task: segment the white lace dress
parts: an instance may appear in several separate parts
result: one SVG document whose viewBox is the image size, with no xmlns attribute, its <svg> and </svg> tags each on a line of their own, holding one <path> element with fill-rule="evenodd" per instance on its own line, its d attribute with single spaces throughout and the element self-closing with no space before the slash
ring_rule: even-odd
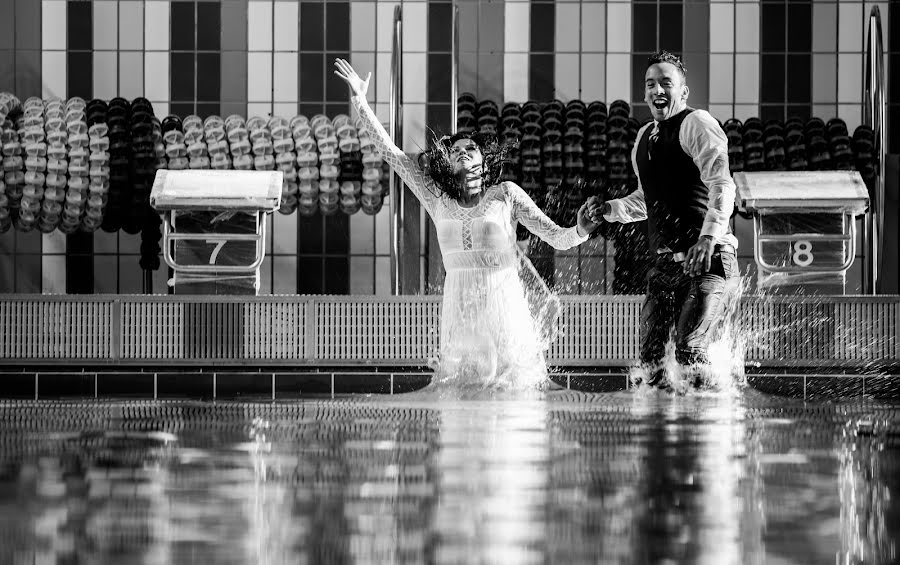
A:
<svg viewBox="0 0 900 565">
<path fill-rule="evenodd" d="M 521 187 L 509 181 L 486 189 L 480 202 L 473 207 L 466 207 L 443 195 L 431 178 L 410 158 L 395 146 L 365 100 L 353 96 L 353 104 L 382 157 L 403 180 L 424 207 L 434 223 L 446 271 L 441 318 L 440 349 L 434 384 L 493 389 L 540 388 L 547 380 L 543 353 L 554 333 L 559 304 L 516 245 L 516 227 L 518 222 L 556 249 L 568 249 L 585 241 L 588 237 L 577 234 L 576 227 L 561 228 L 543 213 Z"/>
</svg>

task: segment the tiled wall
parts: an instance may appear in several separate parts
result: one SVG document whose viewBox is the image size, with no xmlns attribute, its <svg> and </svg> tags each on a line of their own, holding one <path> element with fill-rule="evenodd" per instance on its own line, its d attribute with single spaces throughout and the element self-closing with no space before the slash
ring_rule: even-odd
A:
<svg viewBox="0 0 900 565">
<path fill-rule="evenodd" d="M 500 101 L 568 99 L 632 101 L 639 117 L 644 117 L 641 86 L 646 54 L 660 47 L 685 54 L 693 104 L 724 120 L 730 117 L 841 116 L 851 129 L 860 123 L 866 16 L 874 4 L 882 11 L 889 91 L 892 110 L 900 101 L 900 89 L 890 88 L 900 58 L 891 41 L 891 31 L 900 30 L 900 12 L 886 2 L 840 1 L 647 0 L 623 1 L 460 0 L 460 90 Z M 392 16 L 398 2 L 378 0 L 93 0 L 0 0 L 0 88 L 20 96 L 149 97 L 158 114 L 311 114 L 324 111 L 332 115 L 348 111 L 346 88 L 331 73 L 331 59 L 348 56 L 361 73 L 374 72 L 369 98 L 379 116 L 387 120 Z M 274 214 L 263 275 L 263 293 L 389 293 L 387 206 L 376 218 L 362 214 L 307 218 Z M 139 236 L 100 233 L 74 236 L 10 233 L 0 234 L 0 292 L 140 292 Z M 441 0 L 404 0 L 404 147 L 411 151 L 426 144 L 425 124 L 440 132 L 449 129 L 451 3 Z M 610 248 L 601 241 L 558 259 L 557 280 L 570 291 L 603 292 L 609 288 Z M 738 225 L 745 263 L 750 251 L 747 226 Z M 154 276 L 154 291 L 163 291 L 167 272 Z M 900 148 L 898 135 L 890 140 L 893 153 Z M 577 273 L 590 284 L 579 287 Z M 892 123 L 900 118 L 898 111 L 890 113 Z"/>
</svg>

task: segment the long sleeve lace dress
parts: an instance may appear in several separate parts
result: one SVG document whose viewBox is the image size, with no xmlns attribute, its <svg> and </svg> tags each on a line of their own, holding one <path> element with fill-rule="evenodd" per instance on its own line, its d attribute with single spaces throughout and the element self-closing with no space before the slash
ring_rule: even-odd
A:
<svg viewBox="0 0 900 565">
<path fill-rule="evenodd" d="M 547 380 L 543 354 L 554 332 L 559 309 L 558 299 L 550 292 L 516 244 L 516 227 L 518 222 L 556 249 L 568 249 L 585 241 L 588 237 L 579 235 L 575 227 L 562 228 L 545 215 L 521 187 L 509 181 L 486 188 L 480 203 L 467 208 L 443 194 L 430 177 L 408 156 L 393 144 L 389 136 L 364 99 L 352 97 L 353 104 L 381 156 L 402 179 L 421 203 L 434 223 L 446 271 L 441 318 L 440 351 L 433 383 L 477 389 L 516 389 L 541 388 Z"/>
</svg>

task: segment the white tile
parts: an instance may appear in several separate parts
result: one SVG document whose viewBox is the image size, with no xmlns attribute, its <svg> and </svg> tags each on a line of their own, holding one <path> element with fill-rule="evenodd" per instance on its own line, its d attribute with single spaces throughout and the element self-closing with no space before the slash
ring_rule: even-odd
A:
<svg viewBox="0 0 900 565">
<path fill-rule="evenodd" d="M 299 51 L 299 3 L 294 1 L 276 1 L 274 4 L 274 51 Z"/>
<path fill-rule="evenodd" d="M 357 295 L 369 295 L 374 294 L 375 288 L 375 257 L 350 257 L 350 294 Z M 362 213 L 357 213 L 354 218 Z"/>
<path fill-rule="evenodd" d="M 42 234 L 42 244 L 41 249 L 43 254 L 65 254 L 67 247 L 67 236 L 58 230 L 55 230 L 48 234 Z"/>
<path fill-rule="evenodd" d="M 393 16 L 395 6 L 399 5 L 399 2 L 387 2 L 377 1 L 376 26 L 377 51 L 382 52 L 390 52 L 392 48 L 393 36 Z"/>
<path fill-rule="evenodd" d="M 604 100 L 606 93 L 605 80 L 606 76 L 605 65 L 605 55 L 601 54 L 588 53 L 581 55 L 581 99 L 587 101 Z"/>
<path fill-rule="evenodd" d="M 833 103 L 826 104 L 812 104 L 812 115 L 821 118 L 827 122 L 830 119 L 837 116 L 837 105 Z M 850 130 L 851 136 L 852 134 L 852 130 Z"/>
<path fill-rule="evenodd" d="M 54 97 L 67 98 L 67 69 L 66 52 L 62 51 L 44 51 L 41 55 L 42 97 L 46 98 Z"/>
<path fill-rule="evenodd" d="M 753 3 L 739 3 L 735 5 L 735 20 L 736 24 L 735 43 L 735 51 L 742 53 L 759 53 L 760 49 L 760 33 L 759 29 L 760 11 L 759 3 L 751 2 Z"/>
<path fill-rule="evenodd" d="M 837 48 L 837 41 L 838 37 L 837 26 L 837 3 L 815 2 L 812 5 L 813 16 L 812 31 L 812 48 L 814 52 L 829 52 L 833 53 Z"/>
<path fill-rule="evenodd" d="M 376 68 L 370 83 L 367 98 L 371 104 L 380 103 L 388 103 L 390 99 L 391 53 L 376 53 Z"/>
<path fill-rule="evenodd" d="M 273 68 L 277 70 L 273 76 L 273 99 L 277 102 L 295 102 L 299 99 L 298 90 L 298 53 L 274 52 L 274 64 Z"/>
<path fill-rule="evenodd" d="M 248 102 L 246 114 L 247 117 L 259 116 L 265 118 L 267 118 L 271 116 L 273 112 L 273 105 L 269 102 Z"/>
<path fill-rule="evenodd" d="M 296 294 L 297 290 L 297 257 L 291 257 L 279 256 L 272 258 L 273 269 L 272 282 L 273 294 Z M 296 216 L 295 212 L 292 216 Z"/>
<path fill-rule="evenodd" d="M 260 268 L 260 278 L 259 295 L 273 295 L 273 278 L 272 269 L 273 271 L 272 259 L 270 256 L 266 256 Z"/>
<path fill-rule="evenodd" d="M 162 100 L 150 99 L 153 106 L 154 114 L 161 120 L 168 116 L 170 114 L 169 109 L 169 100 Z"/>
<path fill-rule="evenodd" d="M 60 0 L 42 0 L 41 5 L 41 46 L 42 50 L 65 50 L 67 47 L 67 2 Z M 8 17 L 12 15 L 7 13 L 3 17 Z"/>
<path fill-rule="evenodd" d="M 426 147 L 426 105 L 423 103 L 406 103 L 403 107 L 403 148 L 406 153 L 417 153 Z"/>
<path fill-rule="evenodd" d="M 270 1 L 254 1 L 248 3 L 248 23 L 247 27 L 248 51 L 260 51 L 271 52 L 273 49 L 273 3 Z"/>
<path fill-rule="evenodd" d="M 631 91 L 631 56 L 628 54 L 608 54 L 606 64 L 606 95 L 605 100 L 609 103 L 620 98 L 630 103 L 632 94 Z"/>
<path fill-rule="evenodd" d="M 350 3 L 351 35 L 350 39 L 351 43 L 351 51 L 375 51 L 376 47 L 376 3 L 365 1 L 355 1 Z"/>
<path fill-rule="evenodd" d="M 169 54 L 160 52 L 147 52 L 144 57 L 145 89 L 144 87 L 145 95 L 150 101 L 162 101 L 169 100 L 170 95 L 169 88 Z M 156 110 L 156 103 L 154 107 Z"/>
<path fill-rule="evenodd" d="M 505 7 L 504 29 L 505 33 L 504 38 L 505 53 L 508 55 L 511 53 L 527 53 L 530 48 L 530 3 L 506 2 Z"/>
<path fill-rule="evenodd" d="M 376 257 L 375 264 L 375 294 L 378 296 L 391 296 L 391 282 L 390 259 L 386 257 Z M 379 214 L 380 215 L 387 212 L 387 205 Z"/>
<path fill-rule="evenodd" d="M 118 16 L 119 20 L 118 33 L 118 43 L 119 49 L 128 50 L 145 50 L 144 38 L 145 32 L 145 14 L 144 7 L 141 2 L 118 2 Z M 165 32 L 168 39 L 168 28 Z M 159 33 L 155 29 L 153 33 Z M 147 49 L 149 49 L 149 40 Z M 166 24 L 168 27 L 168 20 Z"/>
<path fill-rule="evenodd" d="M 606 49 L 606 4 L 598 2 L 583 2 L 581 5 L 581 52 L 604 52 Z"/>
<path fill-rule="evenodd" d="M 504 54 L 504 100 L 512 102 L 526 102 L 529 98 L 529 57 L 527 53 L 512 53 L 508 52 Z"/>
<path fill-rule="evenodd" d="M 132 51 L 124 51 L 119 53 L 119 94 L 124 97 L 131 99 L 141 96 L 145 96 L 145 90 L 143 81 L 144 57 L 144 53 Z"/>
<path fill-rule="evenodd" d="M 838 6 L 838 51 L 843 53 L 850 52 L 862 52 L 864 48 L 864 37 L 863 32 L 866 26 L 867 18 L 862 3 L 854 2 L 841 2 Z"/>
<path fill-rule="evenodd" d="M 168 51 L 170 43 L 169 39 L 170 31 L 170 2 L 167 0 L 147 0 L 144 4 L 144 25 L 145 47 L 147 51 Z"/>
<path fill-rule="evenodd" d="M 556 3 L 555 36 L 555 53 L 578 53 L 581 49 L 580 41 L 581 17 L 581 5 L 578 3 Z M 590 22 L 586 25 L 595 26 L 596 22 Z"/>
<path fill-rule="evenodd" d="M 734 5 L 730 3 L 719 3 L 713 2 L 710 4 L 709 23 L 710 27 L 709 48 L 711 53 L 725 53 L 734 51 L 734 43 L 735 39 L 734 34 L 735 12 Z"/>
<path fill-rule="evenodd" d="M 580 56 L 575 53 L 558 53 L 555 58 L 555 97 L 565 102 L 573 99 L 580 98 Z"/>
<path fill-rule="evenodd" d="M 93 39 L 92 46 L 94 50 L 114 50 L 118 48 L 118 3 L 111 0 L 95 0 L 92 5 L 93 31 Z"/>
<path fill-rule="evenodd" d="M 862 100 L 863 68 L 863 57 L 859 54 L 838 54 L 838 60 L 837 71 L 838 101 L 843 103 L 852 102 L 859 102 Z"/>
<path fill-rule="evenodd" d="M 837 55 L 828 53 L 824 54 L 815 53 L 812 57 L 812 101 L 815 103 L 836 102 L 838 81 L 837 74 Z"/>
<path fill-rule="evenodd" d="M 383 208 L 375 217 L 375 252 L 379 255 L 390 255 L 390 221 L 389 202 L 386 198 Z"/>
<path fill-rule="evenodd" d="M 404 2 L 403 7 L 403 49 L 404 55 L 411 52 L 418 53 L 423 53 L 427 51 L 427 30 L 428 26 L 427 15 L 427 5 L 423 2 Z"/>
<path fill-rule="evenodd" d="M 759 108 L 758 104 L 735 104 L 734 109 L 734 117 L 742 121 L 744 121 L 751 117 L 759 117 Z"/>
<path fill-rule="evenodd" d="M 426 89 L 426 83 L 427 69 L 426 65 L 427 57 L 424 53 L 414 53 L 404 52 L 403 59 L 403 71 L 404 75 L 403 86 L 403 104 L 416 103 L 425 103 L 427 98 Z"/>
<path fill-rule="evenodd" d="M 349 250 L 351 254 L 370 254 L 375 252 L 375 219 L 371 216 L 359 213 L 349 217 L 349 233 L 350 239 Z"/>
<path fill-rule="evenodd" d="M 273 227 L 273 223 L 272 214 L 267 214 L 265 217 L 265 231 L 267 234 L 271 234 L 274 232 Z M 265 249 L 264 253 L 267 255 L 271 255 L 273 253 L 272 246 L 272 237 L 270 236 L 265 239 Z"/>
<path fill-rule="evenodd" d="M 375 97 L 376 93 L 374 85 L 376 78 L 376 53 L 372 52 L 352 52 L 350 55 L 350 61 L 353 67 L 362 78 L 366 77 L 368 73 L 373 73 L 370 79 L 369 90 L 366 98 L 371 102 Z M 386 81 L 389 82 L 389 72 Z"/>
<path fill-rule="evenodd" d="M 725 121 L 733 116 L 733 104 L 717 104 L 709 103 L 708 110 L 710 114 L 721 122 Z"/>
<path fill-rule="evenodd" d="M 607 51 L 610 53 L 631 53 L 631 30 L 632 26 L 631 7 L 630 3 L 609 3 L 607 6 Z M 610 60 L 607 64 L 611 66 Z"/>
<path fill-rule="evenodd" d="M 273 54 L 264 52 L 250 52 L 248 55 L 248 76 L 247 80 L 248 96 L 248 101 L 253 102 L 272 101 L 272 82 L 273 78 L 272 74 Z"/>
<path fill-rule="evenodd" d="M 759 89 L 760 85 L 759 66 L 759 54 L 736 54 L 734 69 L 740 69 L 740 72 L 735 73 L 734 99 L 736 103 L 746 103 L 759 104 Z"/>
<path fill-rule="evenodd" d="M 298 104 L 297 100 L 292 102 L 277 102 L 273 104 L 273 114 L 276 116 L 280 116 L 289 119 L 298 114 Z"/>
<path fill-rule="evenodd" d="M 846 122 L 848 129 L 851 135 L 856 128 L 863 123 L 862 116 L 862 108 L 860 104 L 838 104 L 838 116 Z"/>
<path fill-rule="evenodd" d="M 717 103 L 732 102 L 734 99 L 734 56 L 730 54 L 710 54 L 709 59 L 709 99 L 711 103 Z"/>
<path fill-rule="evenodd" d="M 297 254 L 297 249 L 298 219 L 299 215 L 295 213 L 288 215 L 284 215 L 280 213 L 272 214 L 272 226 L 273 252 L 279 254 Z"/>
<path fill-rule="evenodd" d="M 95 50 L 93 54 L 93 96 L 103 99 L 109 99 L 118 95 L 118 59 L 116 51 L 103 51 Z"/>
</svg>

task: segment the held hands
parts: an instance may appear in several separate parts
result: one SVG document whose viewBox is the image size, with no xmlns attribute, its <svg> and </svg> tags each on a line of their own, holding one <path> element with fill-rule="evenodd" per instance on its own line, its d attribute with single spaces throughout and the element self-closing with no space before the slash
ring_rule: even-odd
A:
<svg viewBox="0 0 900 565">
<path fill-rule="evenodd" d="M 688 250 L 684 263 L 684 273 L 693 276 L 698 276 L 710 271 L 711 267 L 711 261 L 714 250 L 715 243 L 711 236 L 706 235 L 700 237 L 697 243 Z"/>
<path fill-rule="evenodd" d="M 340 58 L 336 58 L 334 63 L 335 69 L 334 74 L 343 80 L 349 87 L 352 96 L 358 96 L 365 99 L 371 77 L 371 72 L 367 74 L 366 80 L 361 79 L 351 65 L 345 60 Z"/>
<path fill-rule="evenodd" d="M 578 233 L 586 235 L 592 233 L 599 226 L 599 222 L 593 219 L 595 217 L 590 208 L 590 199 L 580 207 L 577 216 Z"/>
<path fill-rule="evenodd" d="M 594 223 L 599 225 L 604 220 L 603 215 L 605 205 L 605 201 L 597 195 L 589 197 L 585 204 L 587 208 L 587 218 Z"/>
</svg>

